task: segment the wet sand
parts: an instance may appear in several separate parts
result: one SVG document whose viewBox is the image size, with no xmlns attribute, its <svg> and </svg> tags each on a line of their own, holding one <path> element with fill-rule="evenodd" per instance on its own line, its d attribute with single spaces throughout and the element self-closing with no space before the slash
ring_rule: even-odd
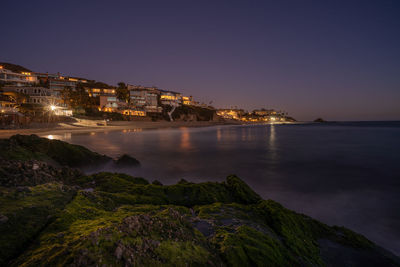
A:
<svg viewBox="0 0 400 267">
<path fill-rule="evenodd" d="M 154 129 L 167 128 L 192 127 L 204 127 L 220 125 L 237 125 L 242 123 L 233 121 L 227 122 L 198 121 L 187 122 L 185 121 L 177 121 L 173 122 L 163 121 L 158 121 L 154 122 L 150 121 L 120 121 L 108 122 L 106 126 L 96 125 L 95 120 L 89 124 L 82 123 L 80 124 L 67 124 L 63 123 L 53 124 L 44 124 L 38 127 L 25 129 L 6 129 L 0 130 L 0 138 L 8 138 L 13 135 L 18 134 L 30 135 L 31 134 L 36 134 L 41 136 L 53 134 L 54 135 L 68 133 L 80 133 L 103 132 L 113 131 L 132 130 Z"/>
</svg>

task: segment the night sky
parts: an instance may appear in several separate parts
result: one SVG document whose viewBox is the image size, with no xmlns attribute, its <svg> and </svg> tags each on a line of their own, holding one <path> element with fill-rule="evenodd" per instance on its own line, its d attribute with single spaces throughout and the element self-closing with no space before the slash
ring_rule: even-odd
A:
<svg viewBox="0 0 400 267">
<path fill-rule="evenodd" d="M 233 1 L 194 1 L 188 0 L 130 1 L 58 1 L 1 1 L 0 61 L 18 64 L 36 71 L 67 74 L 115 84 L 120 81 L 178 91 L 219 107 L 238 106 L 249 110 L 263 107 L 284 110 L 299 120 L 310 120 L 320 117 L 330 120 L 400 120 L 400 1 L 349 1 Z"/>
</svg>

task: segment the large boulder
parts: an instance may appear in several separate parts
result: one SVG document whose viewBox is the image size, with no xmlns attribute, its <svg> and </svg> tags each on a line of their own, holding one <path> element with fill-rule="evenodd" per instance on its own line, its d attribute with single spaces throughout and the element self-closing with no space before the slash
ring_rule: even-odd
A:
<svg viewBox="0 0 400 267">
<path fill-rule="evenodd" d="M 102 164 L 111 160 L 111 158 L 104 155 L 101 155 L 82 146 L 70 144 L 59 140 L 51 140 L 46 138 L 42 138 L 36 135 L 15 135 L 7 139 L 0 140 L 0 158 L 16 160 L 40 160 L 54 162 L 62 166 L 79 167 Z"/>
<path fill-rule="evenodd" d="M 124 167 L 128 167 L 139 166 L 140 164 L 140 162 L 138 160 L 131 156 L 126 154 L 121 155 L 121 156 L 114 160 L 114 162 L 117 166 Z"/>
</svg>

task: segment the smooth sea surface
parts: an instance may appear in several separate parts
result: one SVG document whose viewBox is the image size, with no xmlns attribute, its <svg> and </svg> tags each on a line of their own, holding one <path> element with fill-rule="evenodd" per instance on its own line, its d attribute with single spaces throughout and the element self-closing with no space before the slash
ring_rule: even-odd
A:
<svg viewBox="0 0 400 267">
<path fill-rule="evenodd" d="M 149 130 L 138 129 L 115 132 L 83 134 L 67 134 L 50 137 L 85 146 L 94 151 L 114 157 L 126 153 L 132 155 L 142 163 L 142 167 L 114 170 L 109 166 L 105 166 L 103 170 L 119 171 L 146 178 L 151 181 L 156 179 L 165 184 L 172 184 L 183 178 L 191 182 L 222 181 L 230 174 L 236 174 L 264 198 L 276 200 L 288 208 L 313 217 L 330 225 L 344 226 L 363 234 L 368 238 L 400 256 L 400 122 L 348 122 L 343 123 L 276 125 L 230 126 Z"/>
</svg>

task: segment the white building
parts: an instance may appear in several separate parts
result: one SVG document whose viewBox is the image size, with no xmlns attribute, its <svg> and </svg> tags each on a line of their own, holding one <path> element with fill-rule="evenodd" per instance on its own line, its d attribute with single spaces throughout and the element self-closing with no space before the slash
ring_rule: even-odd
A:
<svg viewBox="0 0 400 267">
<path fill-rule="evenodd" d="M 142 109 L 147 112 L 162 112 L 162 108 L 159 104 L 159 98 L 160 92 L 157 88 L 153 87 L 145 87 L 128 85 L 128 87 L 130 98 L 130 102 L 133 107 Z"/>
<path fill-rule="evenodd" d="M 48 105 L 55 105 L 59 103 L 60 103 L 61 99 L 53 95 L 51 90 L 47 88 L 42 87 L 14 86 L 12 87 L 8 86 L 3 88 L 4 92 L 5 91 L 17 92 L 28 96 L 27 103 L 35 104 Z"/>
</svg>

